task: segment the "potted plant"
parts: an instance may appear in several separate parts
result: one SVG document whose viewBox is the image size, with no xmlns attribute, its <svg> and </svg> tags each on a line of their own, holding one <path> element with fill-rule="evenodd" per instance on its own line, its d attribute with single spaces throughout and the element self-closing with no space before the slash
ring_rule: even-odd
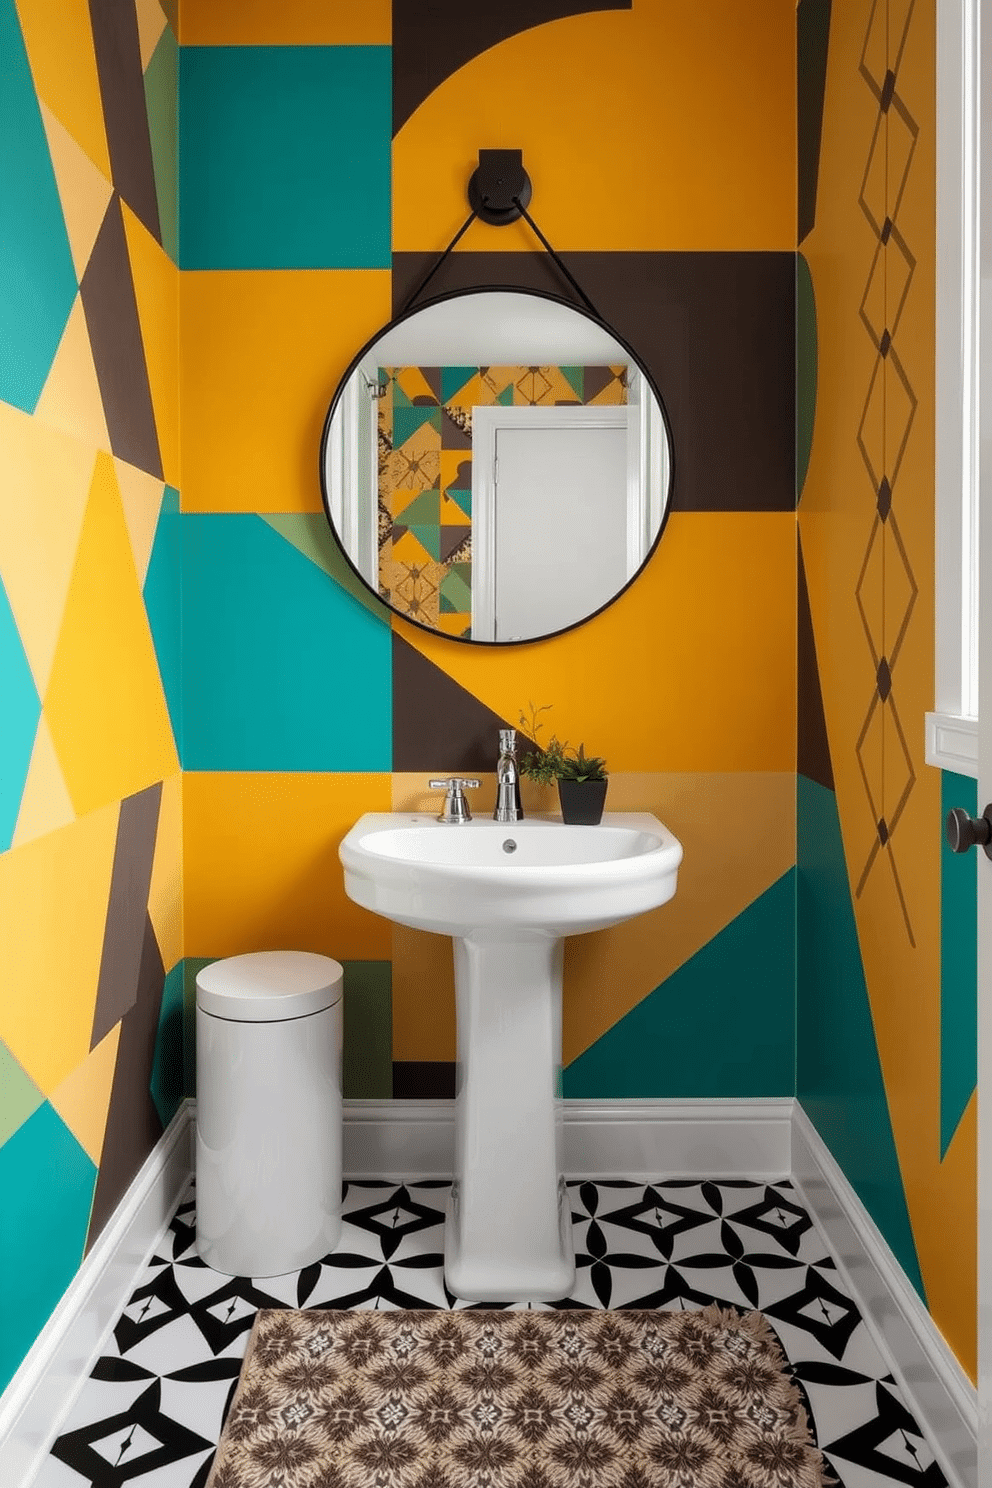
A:
<svg viewBox="0 0 992 1488">
<path fill-rule="evenodd" d="M 558 788 L 563 821 L 568 824 L 596 825 L 600 822 L 603 812 L 608 782 L 606 766 L 603 758 L 586 756 L 581 743 L 577 752 L 565 753 L 560 763 L 558 775 Z"/>
<path fill-rule="evenodd" d="M 606 765 L 602 758 L 586 756 L 583 743 L 575 750 L 552 734 L 546 746 L 537 741 L 543 726 L 537 716 L 548 709 L 549 704 L 537 709 L 531 704 L 529 718 L 521 712 L 520 727 L 534 741 L 534 748 L 522 756 L 519 765 L 520 775 L 541 784 L 557 783 L 563 822 L 567 824 L 595 825 L 601 821 L 608 782 Z"/>
</svg>

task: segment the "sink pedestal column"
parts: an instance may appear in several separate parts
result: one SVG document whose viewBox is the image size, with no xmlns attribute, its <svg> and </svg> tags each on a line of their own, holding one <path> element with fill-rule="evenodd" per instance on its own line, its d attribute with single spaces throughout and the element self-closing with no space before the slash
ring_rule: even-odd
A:
<svg viewBox="0 0 992 1488">
<path fill-rule="evenodd" d="M 445 1281 L 453 1295 L 468 1301 L 558 1300 L 571 1294 L 575 1276 L 569 1204 L 561 1171 L 561 1104 L 558 1094 L 561 1060 L 562 939 L 540 933 L 500 931 L 454 939 L 458 1043 L 458 1089 L 455 1118 L 455 1172 L 445 1232 Z"/>
</svg>

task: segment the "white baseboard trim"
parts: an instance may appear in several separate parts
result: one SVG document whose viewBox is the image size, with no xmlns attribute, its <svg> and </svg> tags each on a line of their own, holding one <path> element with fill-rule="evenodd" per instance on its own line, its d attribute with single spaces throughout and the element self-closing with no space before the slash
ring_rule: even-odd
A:
<svg viewBox="0 0 992 1488">
<path fill-rule="evenodd" d="M 783 1177 L 789 1173 L 792 1097 L 778 1100 L 564 1100 L 563 1169 L 568 1178 L 604 1176 L 660 1179 L 664 1177 L 722 1176 Z M 371 1101 L 345 1101 L 343 1167 L 348 1177 L 451 1176 L 454 1148 L 454 1101 L 393 1100 Z"/>
<path fill-rule="evenodd" d="M 929 1438 L 952 1488 L 977 1488 L 977 1394 L 858 1197 L 800 1105 L 790 1097 L 778 1100 L 645 1100 L 565 1101 L 564 1106 L 564 1169 L 567 1177 L 656 1179 L 683 1177 L 746 1177 L 773 1179 L 789 1175 L 831 1249 L 904 1393 Z M 192 1174 L 195 1103 L 187 1100 L 143 1166 L 0 1401 L 0 1482 L 7 1488 L 27 1488 L 73 1404 L 140 1272 L 168 1225 Z M 343 1168 L 347 1177 L 447 1177 L 452 1170 L 454 1115 L 453 1101 L 345 1101 Z"/>
<path fill-rule="evenodd" d="M 801 1105 L 796 1101 L 792 1121 L 792 1179 L 809 1212 L 831 1248 L 840 1268 L 912 1409 L 926 1433 L 952 1488 L 978 1488 L 977 1446 L 978 1418 L 977 1393 L 876 1225 Z"/>
<path fill-rule="evenodd" d="M 91 1370 L 142 1269 L 162 1237 L 189 1183 L 192 1167 L 192 1101 L 184 1103 L 137 1174 L 124 1197 L 84 1260 L 22 1364 L 0 1397 L 0 1482 L 7 1488 L 24 1488 L 31 1483 Z"/>
</svg>

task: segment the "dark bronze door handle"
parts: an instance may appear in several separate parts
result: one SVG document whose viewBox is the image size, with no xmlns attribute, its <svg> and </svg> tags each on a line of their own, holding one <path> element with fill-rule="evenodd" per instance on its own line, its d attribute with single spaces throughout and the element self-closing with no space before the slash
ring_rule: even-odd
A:
<svg viewBox="0 0 992 1488">
<path fill-rule="evenodd" d="M 985 807 L 982 815 L 973 819 L 962 808 L 953 808 L 946 817 L 945 829 L 947 840 L 954 853 L 966 853 L 972 846 L 981 845 L 988 857 L 992 860 L 992 803 Z"/>
</svg>

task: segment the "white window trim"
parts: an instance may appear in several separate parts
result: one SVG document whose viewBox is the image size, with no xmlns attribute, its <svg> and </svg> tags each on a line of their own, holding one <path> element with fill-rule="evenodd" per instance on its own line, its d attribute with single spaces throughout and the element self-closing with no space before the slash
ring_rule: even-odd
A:
<svg viewBox="0 0 992 1488">
<path fill-rule="evenodd" d="M 936 563 L 935 711 L 926 715 L 925 757 L 928 764 L 974 776 L 978 773 L 978 618 L 979 368 L 980 52 L 980 0 L 962 0 L 941 6 L 936 32 L 937 133 L 936 247 Z"/>
</svg>

